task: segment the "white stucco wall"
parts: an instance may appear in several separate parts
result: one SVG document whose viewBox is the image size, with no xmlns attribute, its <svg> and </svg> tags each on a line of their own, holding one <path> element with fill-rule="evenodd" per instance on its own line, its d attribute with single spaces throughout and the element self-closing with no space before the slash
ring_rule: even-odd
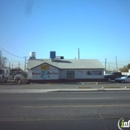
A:
<svg viewBox="0 0 130 130">
<path fill-rule="evenodd" d="M 27 73 L 27 79 L 32 79 L 32 70 L 28 70 Z"/>
<path fill-rule="evenodd" d="M 99 79 L 104 77 L 104 72 L 103 74 L 104 70 L 99 70 L 100 69 L 96 70 L 97 69 L 93 70 L 88 70 L 84 69 L 86 70 L 60 70 L 60 77 L 59 75 L 60 79 L 66 79 L 66 71 L 75 71 L 75 79 L 90 79 L 94 78 L 98 79 L 99 77 Z M 88 75 L 87 72 L 90 71 L 91 75 Z M 101 75 L 96 74 L 99 72 L 100 72 L 101 71 Z"/>
<path fill-rule="evenodd" d="M 41 69 L 41 66 L 39 66 L 33 69 L 28 71 L 28 79 L 37 80 L 44 80 L 42 79 L 47 80 L 64 79 L 68 78 L 66 76 L 66 72 L 69 71 L 75 71 L 75 79 L 97 79 L 104 78 L 104 70 L 100 69 L 86 70 L 88 69 L 80 70 L 59 70 L 59 69 L 54 67 L 50 65 L 48 65 L 49 67 L 49 69 Z M 100 75 L 97 73 L 101 72 L 101 74 Z"/>
<path fill-rule="evenodd" d="M 59 79 L 59 69 L 56 68 L 52 66 L 48 65 L 47 65 L 49 69 L 41 69 L 41 66 L 39 66 L 35 68 L 33 68 L 33 69 L 28 71 L 28 79 L 37 80 L 44 80 L 42 79 L 46 80 L 55 79 Z"/>
</svg>

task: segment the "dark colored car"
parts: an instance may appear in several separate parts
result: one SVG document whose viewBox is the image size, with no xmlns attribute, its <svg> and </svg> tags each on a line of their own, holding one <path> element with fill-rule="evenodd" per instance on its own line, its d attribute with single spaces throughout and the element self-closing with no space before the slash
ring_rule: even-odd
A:
<svg viewBox="0 0 130 130">
<path fill-rule="evenodd" d="M 107 81 L 111 82 L 111 80 L 115 80 L 116 78 L 123 77 L 122 73 L 120 72 L 115 72 L 108 74 L 104 75 L 104 80 Z"/>
</svg>

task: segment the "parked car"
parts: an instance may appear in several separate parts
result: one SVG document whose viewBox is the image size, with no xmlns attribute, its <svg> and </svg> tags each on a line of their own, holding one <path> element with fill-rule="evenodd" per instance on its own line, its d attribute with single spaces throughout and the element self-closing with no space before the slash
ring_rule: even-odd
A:
<svg viewBox="0 0 130 130">
<path fill-rule="evenodd" d="M 23 84 L 27 83 L 27 81 L 26 77 L 22 74 L 17 74 L 16 76 L 15 74 L 14 81 L 14 82 L 19 84 Z"/>
<path fill-rule="evenodd" d="M 122 83 L 126 82 L 130 82 L 130 75 L 125 75 L 125 76 L 118 78 L 115 79 L 115 82 L 122 82 Z"/>
<path fill-rule="evenodd" d="M 116 78 L 123 77 L 122 73 L 120 72 L 115 72 L 108 74 L 104 75 L 104 80 L 107 81 L 111 82 L 111 80 L 115 80 Z"/>
</svg>

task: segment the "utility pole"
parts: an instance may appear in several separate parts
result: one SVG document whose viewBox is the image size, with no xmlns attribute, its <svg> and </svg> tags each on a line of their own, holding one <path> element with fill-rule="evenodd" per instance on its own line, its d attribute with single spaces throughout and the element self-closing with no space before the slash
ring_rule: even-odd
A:
<svg viewBox="0 0 130 130">
<path fill-rule="evenodd" d="M 20 68 L 20 63 L 19 61 L 18 68 Z"/>
<path fill-rule="evenodd" d="M 78 47 L 78 59 L 80 59 L 80 49 Z"/>
<path fill-rule="evenodd" d="M 10 68 L 10 61 L 9 63 L 9 70 Z"/>
<path fill-rule="evenodd" d="M 105 57 L 105 72 L 106 74 L 106 69 L 107 59 Z"/>
<path fill-rule="evenodd" d="M 116 71 L 118 71 L 118 66 L 117 59 L 117 55 L 115 59 L 116 59 Z"/>
<path fill-rule="evenodd" d="M 26 57 L 25 55 L 25 60 L 24 71 L 26 71 Z"/>
<path fill-rule="evenodd" d="M 0 66 L 2 69 L 2 51 L 0 49 Z"/>
<path fill-rule="evenodd" d="M 109 74 L 110 72 L 110 63 L 108 66 Z"/>
<path fill-rule="evenodd" d="M 12 64 L 12 70 L 13 68 L 13 62 Z"/>
</svg>

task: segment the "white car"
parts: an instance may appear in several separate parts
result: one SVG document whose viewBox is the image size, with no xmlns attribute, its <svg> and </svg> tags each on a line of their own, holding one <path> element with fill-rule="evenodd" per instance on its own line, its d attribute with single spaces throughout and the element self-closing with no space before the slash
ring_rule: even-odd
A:
<svg viewBox="0 0 130 130">
<path fill-rule="evenodd" d="M 123 77 L 117 78 L 116 77 L 115 82 L 122 82 L 122 83 L 126 82 L 130 82 L 130 75 L 124 75 Z"/>
</svg>

